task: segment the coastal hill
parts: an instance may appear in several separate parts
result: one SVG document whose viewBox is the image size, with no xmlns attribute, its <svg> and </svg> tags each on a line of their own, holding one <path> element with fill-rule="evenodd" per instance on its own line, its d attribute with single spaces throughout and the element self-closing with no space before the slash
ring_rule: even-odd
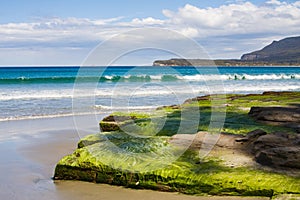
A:
<svg viewBox="0 0 300 200">
<path fill-rule="evenodd" d="M 299 63 L 300 61 L 300 36 L 298 37 L 292 37 L 283 39 L 279 41 L 274 41 L 269 45 L 260 50 L 249 53 L 242 55 L 241 60 L 250 61 L 260 61 L 275 62 L 277 63 L 282 62 Z"/>
<path fill-rule="evenodd" d="M 249 53 L 243 54 L 240 59 L 219 59 L 215 60 L 193 59 L 179 59 L 175 58 L 167 60 L 157 60 L 153 62 L 153 66 L 192 66 L 190 65 L 199 66 L 209 66 L 213 64 L 220 66 L 258 66 L 289 65 L 300 66 L 300 36 L 296 37 L 291 37 L 283 39 L 279 41 L 274 41 L 270 44 L 260 50 Z"/>
</svg>

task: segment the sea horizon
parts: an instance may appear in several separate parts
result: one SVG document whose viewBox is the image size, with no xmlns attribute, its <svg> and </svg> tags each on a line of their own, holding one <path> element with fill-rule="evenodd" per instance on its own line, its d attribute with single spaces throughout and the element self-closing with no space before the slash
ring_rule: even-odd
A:
<svg viewBox="0 0 300 200">
<path fill-rule="evenodd" d="M 288 67 L 296 68 L 300 67 L 299 65 L 256 65 L 240 65 L 242 66 L 231 65 L 227 66 L 219 65 L 209 66 L 211 65 L 203 66 L 176 66 L 157 66 L 149 64 L 150 65 L 111 65 L 107 66 L 101 65 L 94 66 L 76 65 L 0 65 L 0 68 L 11 68 L 9 67 L 16 68 L 21 68 L 25 67 L 31 68 L 29 67 L 35 68 L 33 67 L 41 68 L 45 68 L 43 67 L 49 68 L 72 67 L 76 68 L 85 67 L 91 68 L 96 67 L 154 67 L 152 68 L 161 67 L 211 67 L 224 68 L 228 67 L 247 68 L 251 67 L 252 68 L 261 68 L 265 67 L 265 68 L 269 67 L 274 68 L 279 67 L 283 67 L 290 68 Z"/>
</svg>

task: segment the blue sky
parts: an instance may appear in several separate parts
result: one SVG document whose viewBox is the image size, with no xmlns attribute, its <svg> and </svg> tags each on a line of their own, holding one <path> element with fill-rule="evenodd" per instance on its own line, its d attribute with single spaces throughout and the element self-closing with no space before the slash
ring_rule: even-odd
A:
<svg viewBox="0 0 300 200">
<path fill-rule="evenodd" d="M 161 11 L 165 9 L 175 10 L 182 7 L 186 4 L 190 4 L 201 7 L 215 7 L 229 3 L 232 1 L 212 0 L 171 0 L 167 1 L 155 0 L 150 1 L 144 0 L 111 0 L 107 1 L 95 0 L 47 0 L 43 1 L 39 0 L 12 0 L 8 1 L 3 1 L 1 4 L 0 23 L 32 21 L 38 18 L 60 17 L 65 18 L 69 17 L 88 18 L 92 19 L 111 18 L 119 16 L 123 16 L 127 18 L 148 17 L 165 18 Z M 263 3 L 265 1 L 259 0 L 255 0 L 254 3 L 259 4 Z"/>
<path fill-rule="evenodd" d="M 214 0 L 174 0 L 170 1 L 120 0 L 101 1 L 97 0 L 53 0 L 49 1 L 33 0 L 11 0 L 1 2 L 0 15 L 0 65 L 80 65 L 92 49 L 98 44 L 122 32 L 137 28 L 152 27 L 165 28 L 176 31 L 196 41 L 203 46 L 212 58 L 239 58 L 242 53 L 258 49 L 276 40 L 286 37 L 298 35 L 300 31 L 300 1 L 258 0 L 247 1 L 237 0 L 218 1 Z M 140 57 L 144 54 L 138 54 L 140 58 L 132 57 L 130 61 L 119 64 L 151 64 L 151 57 L 145 56 L 145 61 Z M 155 58 L 160 58 L 158 53 Z"/>
</svg>

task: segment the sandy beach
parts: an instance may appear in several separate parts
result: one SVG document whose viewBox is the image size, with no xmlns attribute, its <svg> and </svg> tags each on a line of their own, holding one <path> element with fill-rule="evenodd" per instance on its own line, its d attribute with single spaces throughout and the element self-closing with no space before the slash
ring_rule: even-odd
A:
<svg viewBox="0 0 300 200">
<path fill-rule="evenodd" d="M 200 197 L 190 196 L 174 193 L 169 193 L 145 190 L 137 190 L 127 189 L 120 187 L 99 184 L 71 181 L 53 181 L 52 178 L 54 169 L 57 162 L 64 156 L 72 152 L 76 147 L 77 143 L 80 138 L 77 131 L 72 117 L 64 117 L 62 118 L 56 118 L 29 120 L 0 122 L 1 134 L 0 149 L 1 147 L 0 171 L 1 175 L 0 190 L 1 199 L 11 199 L 15 200 L 22 199 L 38 200 L 47 199 L 85 199 L 89 200 L 96 199 L 106 199 L 110 200 L 121 199 L 159 199 L 168 200 L 172 199 L 189 200 L 196 199 L 200 200 L 213 199 L 241 199 L 245 200 L 250 199 L 267 199 L 269 198 L 237 197 Z M 84 132 L 82 130 L 81 134 L 89 134 L 98 131 L 98 127 L 87 123 Z"/>
</svg>

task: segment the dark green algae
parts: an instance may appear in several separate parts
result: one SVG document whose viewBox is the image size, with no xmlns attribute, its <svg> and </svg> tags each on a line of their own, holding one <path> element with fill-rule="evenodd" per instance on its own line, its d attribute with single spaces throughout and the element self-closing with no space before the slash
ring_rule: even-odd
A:
<svg viewBox="0 0 300 200">
<path fill-rule="evenodd" d="M 130 116 L 123 121 L 105 120 L 100 122 L 101 133 L 90 135 L 82 139 L 78 144 L 78 148 L 71 154 L 60 160 L 55 169 L 54 180 L 76 180 L 110 184 L 132 188 L 176 192 L 194 195 L 223 195 L 246 196 L 265 196 L 270 197 L 280 194 L 300 194 L 300 178 L 278 173 L 266 171 L 249 167 L 227 167 L 220 160 L 208 157 L 203 160 L 199 159 L 198 152 L 194 149 L 188 149 L 177 159 L 176 150 L 169 141 L 171 136 L 177 134 L 182 119 L 181 114 L 182 109 L 192 109 L 197 108 L 200 112 L 200 118 L 198 128 L 199 132 L 209 130 L 212 108 L 211 97 L 225 105 L 223 108 L 214 108 L 214 112 L 226 112 L 226 117 L 221 131 L 232 134 L 244 134 L 256 129 L 260 129 L 270 132 L 279 130 L 294 134 L 294 130 L 285 127 L 262 124 L 249 117 L 248 112 L 252 106 L 291 106 L 300 105 L 300 92 L 267 92 L 263 94 L 245 95 L 222 95 L 208 96 L 187 101 L 181 105 L 161 108 L 151 113 L 115 113 L 111 116 Z M 139 137 L 129 135 L 123 132 L 122 128 L 133 124 L 143 127 L 146 134 L 140 133 Z M 153 127 L 153 117 L 158 119 L 162 116 L 166 119 L 163 127 L 157 132 L 155 136 L 147 137 Z"/>
</svg>

